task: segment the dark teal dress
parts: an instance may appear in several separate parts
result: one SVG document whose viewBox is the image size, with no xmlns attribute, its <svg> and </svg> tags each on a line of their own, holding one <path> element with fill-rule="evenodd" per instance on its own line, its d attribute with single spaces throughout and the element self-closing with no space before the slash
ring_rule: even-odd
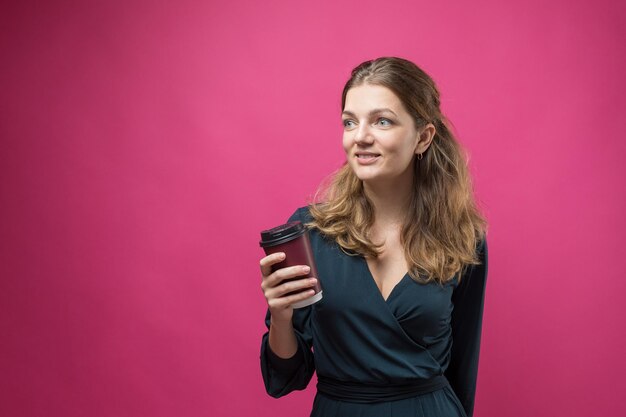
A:
<svg viewBox="0 0 626 417">
<path fill-rule="evenodd" d="M 487 246 L 484 240 L 478 248 L 481 265 L 468 268 L 459 285 L 457 277 L 443 286 L 437 283 L 419 284 L 406 274 L 385 300 L 379 290 L 363 256 L 347 256 L 335 242 L 312 230 L 310 236 L 323 293 L 322 300 L 311 306 L 295 310 L 293 320 L 299 351 L 290 359 L 280 359 L 268 348 L 268 332 L 263 336 L 261 350 L 261 368 L 267 393 L 275 398 L 306 387 L 316 371 L 318 378 L 318 391 L 313 404 L 312 417 L 407 417 L 412 416 L 437 417 L 472 416 L 476 386 L 484 295 L 487 270 Z M 301 208 L 289 219 L 309 222 L 311 218 L 307 208 Z M 270 319 L 268 310 L 266 324 L 269 329 Z"/>
</svg>

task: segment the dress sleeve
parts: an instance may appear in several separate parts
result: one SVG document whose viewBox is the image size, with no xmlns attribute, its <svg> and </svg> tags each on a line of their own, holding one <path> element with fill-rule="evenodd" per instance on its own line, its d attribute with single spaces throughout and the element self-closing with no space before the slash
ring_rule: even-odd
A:
<svg viewBox="0 0 626 417">
<path fill-rule="evenodd" d="M 310 324 L 312 307 L 308 306 L 300 309 L 294 309 L 293 325 L 298 346 L 297 352 L 293 357 L 286 359 L 281 358 L 272 352 L 269 346 L 269 330 L 271 319 L 269 308 L 266 314 L 265 323 L 268 330 L 262 337 L 260 361 L 261 359 L 261 370 L 266 390 L 269 395 L 276 398 L 283 396 L 295 390 L 302 390 L 306 388 L 314 372 L 314 359 L 312 349 L 312 338 Z M 299 209 L 288 221 L 298 220 L 302 221 Z"/>
<path fill-rule="evenodd" d="M 485 289 L 488 267 L 487 244 L 484 239 L 478 248 L 480 264 L 469 267 L 453 294 L 452 299 L 454 307 L 451 320 L 452 330 L 452 347 L 450 363 L 445 374 L 468 416 L 471 417 L 473 413 L 478 367 Z"/>
</svg>

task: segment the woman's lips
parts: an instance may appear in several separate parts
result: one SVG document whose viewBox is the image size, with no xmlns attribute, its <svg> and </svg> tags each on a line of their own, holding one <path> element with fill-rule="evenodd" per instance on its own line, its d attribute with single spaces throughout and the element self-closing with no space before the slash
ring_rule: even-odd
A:
<svg viewBox="0 0 626 417">
<path fill-rule="evenodd" d="M 361 165 L 369 165 L 374 163 L 379 159 L 380 155 L 380 154 L 371 153 L 365 152 L 356 152 L 355 155 L 357 162 Z"/>
</svg>

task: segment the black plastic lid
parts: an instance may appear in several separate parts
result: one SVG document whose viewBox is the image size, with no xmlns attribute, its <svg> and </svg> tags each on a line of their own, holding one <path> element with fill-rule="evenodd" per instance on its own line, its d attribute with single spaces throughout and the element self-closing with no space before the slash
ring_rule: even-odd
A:
<svg viewBox="0 0 626 417">
<path fill-rule="evenodd" d="M 304 225 L 299 221 L 294 221 L 261 232 L 261 240 L 259 243 L 261 247 L 269 247 L 284 243 L 294 239 L 305 233 L 306 229 Z"/>
</svg>

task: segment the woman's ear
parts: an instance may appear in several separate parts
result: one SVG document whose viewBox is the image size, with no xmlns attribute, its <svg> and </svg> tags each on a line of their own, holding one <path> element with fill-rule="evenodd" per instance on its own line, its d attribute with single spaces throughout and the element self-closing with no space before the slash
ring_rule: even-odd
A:
<svg viewBox="0 0 626 417">
<path fill-rule="evenodd" d="M 432 123 L 428 123 L 418 131 L 418 142 L 415 151 L 416 154 L 421 154 L 425 152 L 431 144 L 436 132 L 436 129 Z"/>
</svg>

